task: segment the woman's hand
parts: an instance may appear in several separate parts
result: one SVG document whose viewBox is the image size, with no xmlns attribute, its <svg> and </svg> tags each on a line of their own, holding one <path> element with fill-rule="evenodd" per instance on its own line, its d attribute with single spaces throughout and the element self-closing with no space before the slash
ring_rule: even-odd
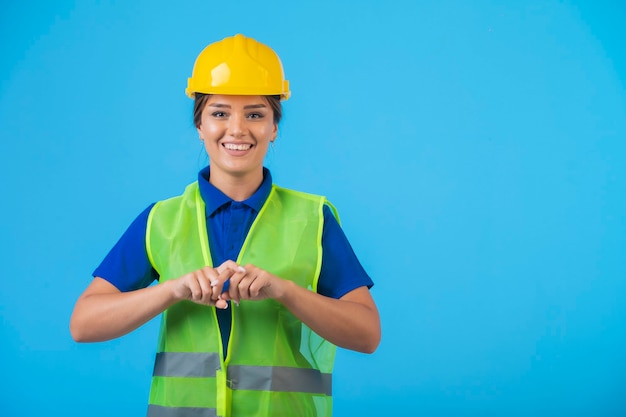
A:
<svg viewBox="0 0 626 417">
<path fill-rule="evenodd" d="M 229 307 L 226 299 L 220 298 L 221 285 L 219 289 L 216 284 L 222 284 L 231 277 L 238 266 L 230 261 L 217 268 L 205 267 L 174 279 L 133 291 L 122 292 L 109 282 L 101 277 L 96 277 L 77 300 L 70 321 L 70 330 L 73 338 L 79 342 L 91 342 L 109 340 L 127 334 L 181 300 L 186 300 L 223 309 Z"/>
<path fill-rule="evenodd" d="M 237 304 L 242 300 L 260 300 L 271 298 L 281 303 L 294 315 L 322 337 L 339 346 L 368 354 L 374 352 L 380 343 L 381 333 L 380 319 L 377 308 L 367 287 L 363 286 L 352 290 L 338 299 L 327 297 L 276 276 L 252 264 L 241 266 L 232 261 L 228 261 L 215 269 L 219 275 L 213 283 L 213 297 L 217 300 L 231 300 Z M 229 285 L 225 290 L 226 280 Z"/>
<path fill-rule="evenodd" d="M 284 280 L 252 264 L 241 266 L 230 260 L 225 262 L 215 270 L 219 275 L 213 282 L 213 292 L 219 294 L 216 300 L 231 300 L 237 304 L 242 300 L 261 300 L 269 298 L 279 299 L 284 291 Z"/>
<path fill-rule="evenodd" d="M 231 267 L 212 268 L 208 266 L 184 275 L 174 280 L 172 284 L 173 297 L 178 300 L 188 300 L 195 303 L 213 306 L 223 309 L 228 307 L 227 301 L 219 297 L 220 293 L 216 287 L 217 283 L 224 282 L 232 275 Z"/>
</svg>

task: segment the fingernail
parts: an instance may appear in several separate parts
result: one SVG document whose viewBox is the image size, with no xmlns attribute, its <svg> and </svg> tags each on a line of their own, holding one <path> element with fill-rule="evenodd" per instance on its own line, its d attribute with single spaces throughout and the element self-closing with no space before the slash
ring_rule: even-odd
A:
<svg viewBox="0 0 626 417">
<path fill-rule="evenodd" d="M 217 280 L 213 280 L 210 282 L 211 286 L 215 286 L 220 282 Z"/>
<path fill-rule="evenodd" d="M 244 267 L 240 266 L 238 268 L 239 271 L 245 273 L 246 271 L 246 269 Z"/>
</svg>

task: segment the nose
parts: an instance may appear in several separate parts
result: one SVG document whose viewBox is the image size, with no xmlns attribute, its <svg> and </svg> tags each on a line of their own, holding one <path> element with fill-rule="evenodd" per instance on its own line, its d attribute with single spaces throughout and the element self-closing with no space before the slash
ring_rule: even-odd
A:
<svg viewBox="0 0 626 417">
<path fill-rule="evenodd" d="M 237 113 L 233 113 L 229 119 L 228 130 L 228 135 L 235 138 L 239 138 L 245 135 L 246 129 L 245 116 L 241 115 Z"/>
</svg>

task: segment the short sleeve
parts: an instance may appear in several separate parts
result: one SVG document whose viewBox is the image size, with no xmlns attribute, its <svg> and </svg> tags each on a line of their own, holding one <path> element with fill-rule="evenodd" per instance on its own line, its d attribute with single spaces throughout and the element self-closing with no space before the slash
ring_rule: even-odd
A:
<svg viewBox="0 0 626 417">
<path fill-rule="evenodd" d="M 108 281 L 118 289 L 123 292 L 134 290 L 146 287 L 158 278 L 158 274 L 153 268 L 147 255 L 145 244 L 145 236 L 148 216 L 154 204 L 153 203 L 137 216 L 107 255 L 99 266 L 93 272 L 94 277 L 100 277 Z"/>
<path fill-rule="evenodd" d="M 363 267 L 356 255 L 345 234 L 328 206 L 324 206 L 324 223 L 322 239 L 322 263 L 317 292 L 322 295 L 338 299 L 347 293 L 357 288 L 364 286 L 370 288 L 374 285 L 372 280 Z"/>
</svg>

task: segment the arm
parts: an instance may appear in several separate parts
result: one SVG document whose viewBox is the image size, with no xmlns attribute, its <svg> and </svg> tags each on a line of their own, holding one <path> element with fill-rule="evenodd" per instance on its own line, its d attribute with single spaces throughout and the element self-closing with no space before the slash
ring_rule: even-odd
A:
<svg viewBox="0 0 626 417">
<path fill-rule="evenodd" d="M 299 319 L 322 337 L 331 342 L 341 347 L 365 353 L 373 353 L 379 345 L 381 338 L 381 327 L 378 311 L 367 287 L 359 287 L 349 292 L 339 299 L 330 298 L 300 287 L 291 281 L 282 279 L 249 263 L 243 268 L 238 268 L 233 262 L 229 269 L 236 271 L 230 278 L 230 285 L 227 293 L 222 294 L 223 299 L 231 299 L 238 303 L 241 300 L 260 300 L 268 298 L 272 298 L 281 303 Z M 215 288 L 216 293 L 221 290 L 222 278 Z"/>
<path fill-rule="evenodd" d="M 178 301 L 186 299 L 199 303 L 224 307 L 228 304 L 224 301 L 211 301 L 210 279 L 216 279 L 219 273 L 208 267 L 185 275 L 176 280 L 169 280 L 156 285 L 149 286 L 158 276 L 154 271 L 145 251 L 145 234 L 148 215 L 154 205 L 152 203 L 134 220 L 94 273 L 95 278 L 76 302 L 70 321 L 70 333 L 77 342 L 92 342 L 108 340 L 127 334 L 153 318 Z"/>
<path fill-rule="evenodd" d="M 349 292 L 339 299 L 329 298 L 300 287 L 290 281 L 285 281 L 285 291 L 276 299 L 287 307 L 291 312 L 314 331 L 324 338 L 341 347 L 365 353 L 373 353 L 379 345 L 381 338 L 381 328 L 379 315 L 375 304 L 367 287 L 360 287 Z"/>
<path fill-rule="evenodd" d="M 113 285 L 104 279 L 96 276 L 76 302 L 70 321 L 70 331 L 74 340 L 78 342 L 94 342 L 108 340 L 119 337 L 132 331 L 153 318 L 175 302 L 168 282 L 129 292 L 121 292 Z"/>
<path fill-rule="evenodd" d="M 126 334 L 137 328 L 156 316 L 175 303 L 182 300 L 189 300 L 200 304 L 211 305 L 221 308 L 227 308 L 226 301 L 218 299 L 212 301 L 212 291 L 211 282 L 218 279 L 225 280 L 231 272 L 227 269 L 222 269 L 222 276 L 213 268 L 206 267 L 176 279 L 133 291 L 121 292 L 112 284 L 100 277 L 96 277 L 76 302 L 70 321 L 70 331 L 74 340 L 78 342 L 93 342 L 109 340 Z"/>
</svg>

